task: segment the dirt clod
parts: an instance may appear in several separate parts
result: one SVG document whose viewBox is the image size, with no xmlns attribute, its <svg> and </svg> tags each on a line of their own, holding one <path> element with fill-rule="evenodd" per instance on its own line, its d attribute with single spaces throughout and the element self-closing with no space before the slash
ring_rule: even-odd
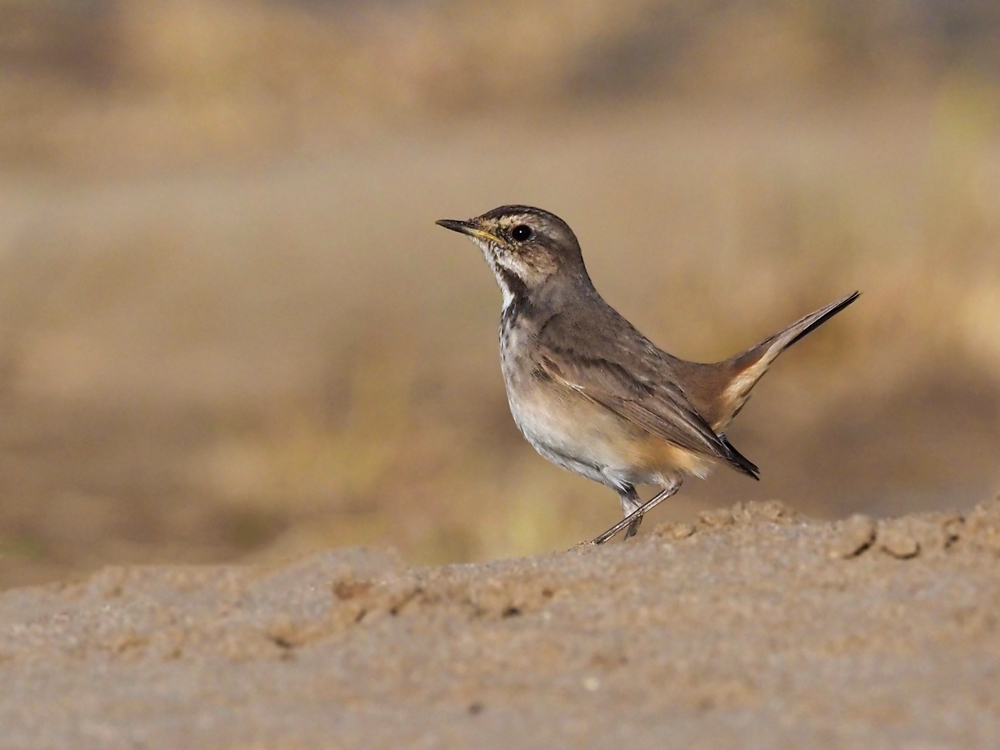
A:
<svg viewBox="0 0 1000 750">
<path fill-rule="evenodd" d="M 829 553 L 830 557 L 845 559 L 859 555 L 871 546 L 876 537 L 876 525 L 873 519 L 867 515 L 855 514 L 841 523 L 836 537 L 830 546 Z"/>
<path fill-rule="evenodd" d="M 898 559 L 909 559 L 917 556 L 920 551 L 920 544 L 913 536 L 900 529 L 890 527 L 878 532 L 878 543 L 881 550 Z"/>
</svg>

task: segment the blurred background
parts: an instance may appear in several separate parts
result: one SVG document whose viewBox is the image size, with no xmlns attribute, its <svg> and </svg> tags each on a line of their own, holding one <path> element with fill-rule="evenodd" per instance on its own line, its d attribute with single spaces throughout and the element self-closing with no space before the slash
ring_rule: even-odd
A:
<svg viewBox="0 0 1000 750">
<path fill-rule="evenodd" d="M 599 532 L 621 516 L 615 493 L 549 465 L 522 440 L 509 415 L 498 363 L 499 290 L 475 246 L 433 224 L 512 202 L 540 205 L 564 217 L 579 235 L 592 276 L 606 298 L 663 348 L 692 360 L 724 359 L 845 292 L 863 290 L 860 302 L 780 359 L 728 434 L 763 471 L 759 484 L 721 468 L 708 482 L 693 480 L 646 524 L 744 500 L 777 498 L 814 517 L 966 507 L 1000 491 L 1000 6 L 987 0 L 688 0 L 512 0 L 487 4 L 459 0 L 0 0 L 0 587 L 39 582 L 113 563 L 272 560 L 342 544 L 392 544 L 413 564 L 484 559 L 564 549 Z"/>
</svg>

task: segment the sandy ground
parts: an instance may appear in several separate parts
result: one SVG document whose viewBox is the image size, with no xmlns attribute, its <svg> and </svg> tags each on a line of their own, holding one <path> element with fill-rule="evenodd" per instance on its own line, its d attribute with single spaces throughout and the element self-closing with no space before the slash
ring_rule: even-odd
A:
<svg viewBox="0 0 1000 750">
<path fill-rule="evenodd" d="M 861 515 L 833 523 L 802 519 L 778 503 L 755 503 L 707 513 L 695 524 L 662 524 L 627 543 L 489 563 L 406 569 L 394 553 L 363 548 L 343 549 L 274 566 L 110 567 L 80 581 L 6 591 L 0 600 L 0 719 L 6 748 L 589 747 L 997 747 L 1000 742 L 1000 629 L 996 615 L 1000 601 L 1000 502 L 992 500 L 969 511 L 914 515 L 876 522 Z"/>
</svg>

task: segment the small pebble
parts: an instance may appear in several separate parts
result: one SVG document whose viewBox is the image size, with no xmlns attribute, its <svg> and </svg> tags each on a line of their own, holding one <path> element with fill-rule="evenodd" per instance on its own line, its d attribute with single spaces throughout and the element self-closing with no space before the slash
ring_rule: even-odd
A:
<svg viewBox="0 0 1000 750">
<path fill-rule="evenodd" d="M 750 509 L 767 519 L 774 522 L 790 522 L 795 520 L 796 515 L 795 511 L 780 501 L 774 499 L 761 502 L 754 501 L 750 503 Z"/>
<path fill-rule="evenodd" d="M 731 514 L 734 522 L 738 524 L 750 524 L 753 520 L 753 512 L 750 506 L 742 501 L 738 501 L 731 509 Z"/>
<path fill-rule="evenodd" d="M 831 558 L 847 559 L 858 555 L 871 546 L 875 538 L 876 532 L 875 522 L 868 516 L 857 514 L 845 520 L 842 524 L 840 532 L 830 547 L 829 554 Z"/>
<path fill-rule="evenodd" d="M 687 523 L 678 523 L 672 527 L 669 533 L 670 536 L 676 539 L 680 539 L 687 538 L 695 534 L 696 529 L 694 525 Z"/>
<path fill-rule="evenodd" d="M 920 546 L 917 540 L 907 533 L 890 527 L 881 531 L 878 536 L 879 546 L 888 554 L 898 559 L 908 559 L 917 556 L 920 550 Z"/>
<path fill-rule="evenodd" d="M 687 523 L 682 523 L 664 522 L 655 526 L 654 533 L 663 538 L 676 539 L 683 539 L 691 536 L 696 533 L 697 529 L 693 524 Z"/>
<path fill-rule="evenodd" d="M 733 514 L 731 510 L 727 508 L 722 508 L 703 512 L 699 515 L 699 519 L 705 526 L 712 527 L 720 527 L 732 525 L 734 521 Z"/>
</svg>

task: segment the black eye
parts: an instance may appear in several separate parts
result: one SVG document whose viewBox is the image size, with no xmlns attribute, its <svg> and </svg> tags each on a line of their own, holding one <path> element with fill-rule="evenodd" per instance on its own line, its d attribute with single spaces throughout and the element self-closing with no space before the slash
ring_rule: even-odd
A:
<svg viewBox="0 0 1000 750">
<path fill-rule="evenodd" d="M 521 224 L 514 227 L 511 231 L 511 236 L 515 241 L 522 242 L 527 240 L 532 237 L 533 232 L 530 226 L 523 224 Z"/>
</svg>

